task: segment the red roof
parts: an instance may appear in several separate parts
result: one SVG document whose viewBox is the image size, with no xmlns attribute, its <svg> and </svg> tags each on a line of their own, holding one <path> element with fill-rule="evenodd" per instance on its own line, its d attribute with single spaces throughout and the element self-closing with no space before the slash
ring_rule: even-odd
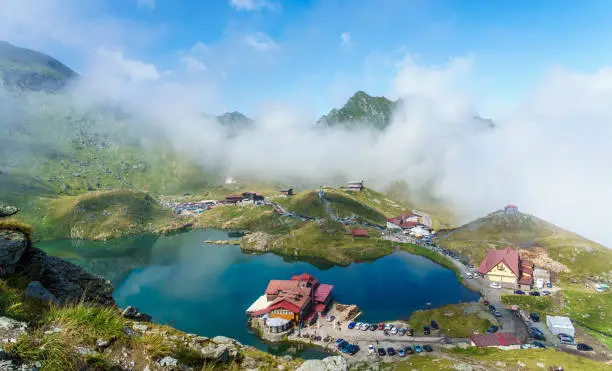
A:
<svg viewBox="0 0 612 371">
<path fill-rule="evenodd" d="M 314 297 L 316 302 L 320 302 L 321 303 L 325 302 L 331 293 L 332 289 L 333 289 L 333 285 L 325 284 L 320 284 L 315 288 Z"/>
<path fill-rule="evenodd" d="M 314 311 L 320 313 L 324 312 L 327 307 L 325 304 L 316 304 L 314 307 Z"/>
<path fill-rule="evenodd" d="M 519 284 L 524 285 L 531 285 L 533 278 L 530 276 L 523 275 L 518 281 Z"/>
<path fill-rule="evenodd" d="M 291 280 L 296 281 L 304 281 L 309 282 L 314 285 L 313 286 L 317 284 L 318 282 L 318 280 L 314 277 L 311 275 L 307 273 L 303 273 L 299 275 L 295 275 L 291 277 Z"/>
<path fill-rule="evenodd" d="M 520 342 L 513 333 L 509 332 L 498 332 L 491 334 L 475 334 L 470 337 L 471 341 L 478 347 L 504 346 L 515 345 L 520 345 Z"/>
<path fill-rule="evenodd" d="M 369 237 L 369 236 L 366 230 L 362 229 L 356 229 L 351 231 L 353 237 Z"/>
<path fill-rule="evenodd" d="M 300 308 L 299 308 L 295 305 L 285 300 L 279 300 L 281 301 L 276 301 L 272 304 L 266 308 L 253 312 L 252 316 L 257 316 L 263 314 L 268 313 L 273 310 L 278 309 L 285 309 L 294 313 L 298 313 L 300 312 Z"/>
<path fill-rule="evenodd" d="M 268 286 L 265 291 L 266 295 L 277 295 L 282 292 L 291 290 L 299 287 L 299 283 L 297 281 L 285 280 L 270 280 Z"/>
<path fill-rule="evenodd" d="M 502 262 L 513 272 L 516 277 L 520 276 L 519 265 L 519 253 L 510 247 L 507 247 L 503 250 L 490 250 L 487 252 L 487 256 L 483 261 L 478 269 L 479 273 L 484 275 L 488 273 L 498 264 Z"/>
<path fill-rule="evenodd" d="M 230 195 L 226 196 L 226 199 L 241 199 L 244 197 L 241 195 Z"/>
<path fill-rule="evenodd" d="M 417 221 L 409 221 L 405 220 L 408 219 L 412 217 L 414 217 L 418 218 L 419 216 L 415 214 L 409 213 L 404 213 L 400 215 L 399 216 L 387 219 L 387 222 L 394 224 L 401 227 L 402 228 L 411 228 L 419 224 Z"/>
</svg>

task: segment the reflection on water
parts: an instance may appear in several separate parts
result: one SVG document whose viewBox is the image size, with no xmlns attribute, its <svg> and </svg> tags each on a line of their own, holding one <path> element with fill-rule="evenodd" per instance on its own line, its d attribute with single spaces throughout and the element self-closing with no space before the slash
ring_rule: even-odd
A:
<svg viewBox="0 0 612 371">
<path fill-rule="evenodd" d="M 357 305 L 365 312 L 361 318 L 365 321 L 376 322 L 394 319 L 405 319 L 415 310 L 424 308 L 425 303 L 432 303 L 433 307 L 456 302 L 477 300 L 477 294 L 460 285 L 453 272 L 421 257 L 399 252 L 372 262 L 353 264 L 348 267 L 317 267 L 305 262 L 292 262 L 271 254 L 259 255 L 244 255 L 237 246 L 204 244 L 203 240 L 219 240 L 228 238 L 226 232 L 214 230 L 194 230 L 186 233 L 163 237 L 142 236 L 110 242 L 85 242 L 79 246 L 60 241 L 42 244 L 42 248 L 54 255 L 64 255 L 73 261 L 112 280 L 116 287 L 115 298 L 120 306 L 133 305 L 152 316 L 158 322 L 167 323 L 188 332 L 209 336 L 222 335 L 232 337 L 245 344 L 278 354 L 295 352 L 303 357 L 321 357 L 326 355 L 315 348 L 302 347 L 298 344 L 265 344 L 246 328 L 245 309 L 263 293 L 270 279 L 285 279 L 303 272 L 311 273 L 322 282 L 335 285 L 334 296 L 338 302 Z"/>
</svg>

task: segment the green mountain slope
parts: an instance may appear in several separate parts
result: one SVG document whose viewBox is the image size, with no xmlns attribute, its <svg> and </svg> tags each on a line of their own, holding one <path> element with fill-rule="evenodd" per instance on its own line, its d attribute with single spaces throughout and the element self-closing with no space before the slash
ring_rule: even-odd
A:
<svg viewBox="0 0 612 371">
<path fill-rule="evenodd" d="M 75 72 L 54 58 L 39 52 L 14 46 L 6 41 L 0 41 L 0 86 L 10 89 L 27 90 L 35 90 L 56 91 L 62 88 L 78 75 Z"/>
<path fill-rule="evenodd" d="M 340 109 L 332 109 L 329 113 L 318 120 L 316 124 L 331 127 L 340 125 L 351 127 L 373 127 L 379 130 L 383 130 L 390 124 L 393 112 L 398 102 L 394 102 L 384 97 L 373 97 L 362 91 L 359 91 L 348 99 L 347 103 Z"/>
<path fill-rule="evenodd" d="M 499 249 L 506 246 L 512 246 L 520 249 L 521 253 L 541 266 L 545 266 L 554 271 L 571 273 L 571 277 L 592 277 L 596 276 L 612 278 L 612 250 L 598 244 L 574 233 L 568 231 L 531 215 L 520 213 L 510 213 L 500 210 L 452 230 L 440 232 L 437 240 L 440 246 L 456 251 L 469 258 L 475 265 L 479 264 L 486 255 L 486 251 L 490 249 Z"/>
</svg>

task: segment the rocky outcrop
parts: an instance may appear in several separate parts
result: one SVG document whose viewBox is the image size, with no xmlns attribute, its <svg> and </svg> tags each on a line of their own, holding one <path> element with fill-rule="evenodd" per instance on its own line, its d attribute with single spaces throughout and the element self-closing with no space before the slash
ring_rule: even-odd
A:
<svg viewBox="0 0 612 371">
<path fill-rule="evenodd" d="M 44 302 L 49 302 L 55 304 L 59 304 L 59 300 L 50 292 L 45 288 L 42 285 L 39 281 L 32 281 L 27 285 L 25 292 L 25 297 L 27 298 L 40 300 Z"/>
<path fill-rule="evenodd" d="M 245 251 L 258 252 L 266 252 L 270 251 L 275 247 L 275 243 L 278 239 L 270 235 L 263 232 L 256 232 L 247 235 L 242 238 L 240 244 L 241 250 Z"/>
<path fill-rule="evenodd" d="M 342 356 L 334 356 L 319 360 L 309 360 L 305 362 L 299 367 L 298 366 L 297 371 L 342 371 L 348 369 L 346 361 Z"/>
<path fill-rule="evenodd" d="M 27 235 L 19 231 L 10 229 L 0 229 L 0 275 L 5 276 L 14 274 L 16 269 L 17 264 L 27 249 L 29 242 Z"/>
<path fill-rule="evenodd" d="M 137 308 L 132 306 L 127 306 L 122 312 L 122 316 L 125 318 L 132 319 L 136 321 L 142 321 L 146 322 L 151 321 L 152 317 L 152 316 L 149 315 L 144 313 L 139 312 Z"/>
<path fill-rule="evenodd" d="M 20 210 L 14 206 L 10 206 L 0 202 L 0 218 L 3 217 L 8 217 L 17 214 Z"/>
<path fill-rule="evenodd" d="M 62 303 L 82 301 L 106 305 L 114 305 L 112 283 L 100 276 L 89 273 L 80 267 L 59 258 L 48 255 L 39 249 L 29 245 L 27 235 L 19 230 L 5 229 L 0 229 L 0 266 L 3 277 L 18 274 L 33 281 L 28 287 L 28 295 L 42 300 Z"/>
</svg>

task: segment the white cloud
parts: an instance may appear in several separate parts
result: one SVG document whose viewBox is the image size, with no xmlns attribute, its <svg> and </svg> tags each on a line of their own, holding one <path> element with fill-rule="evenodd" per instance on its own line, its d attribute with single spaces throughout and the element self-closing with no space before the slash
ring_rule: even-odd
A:
<svg viewBox="0 0 612 371">
<path fill-rule="evenodd" d="M 155 9 L 156 5 L 156 0 L 137 0 L 137 3 L 139 7 L 143 8 L 147 8 L 152 10 Z"/>
<path fill-rule="evenodd" d="M 263 9 L 276 9 L 281 5 L 264 0 L 230 0 L 229 3 L 234 8 L 239 11 L 253 11 Z"/>
<path fill-rule="evenodd" d="M 349 45 L 351 42 L 351 36 L 350 32 L 343 32 L 340 36 L 341 41 L 342 45 Z"/>
<path fill-rule="evenodd" d="M 259 51 L 266 51 L 279 49 L 279 46 L 267 35 L 263 33 L 259 32 L 258 33 L 250 34 L 245 36 L 245 43 L 249 46 Z"/>
<path fill-rule="evenodd" d="M 205 64 L 203 62 L 196 58 L 192 56 L 185 56 L 181 57 L 181 63 L 186 67 L 188 71 L 193 72 L 205 71 L 207 68 Z"/>
</svg>

